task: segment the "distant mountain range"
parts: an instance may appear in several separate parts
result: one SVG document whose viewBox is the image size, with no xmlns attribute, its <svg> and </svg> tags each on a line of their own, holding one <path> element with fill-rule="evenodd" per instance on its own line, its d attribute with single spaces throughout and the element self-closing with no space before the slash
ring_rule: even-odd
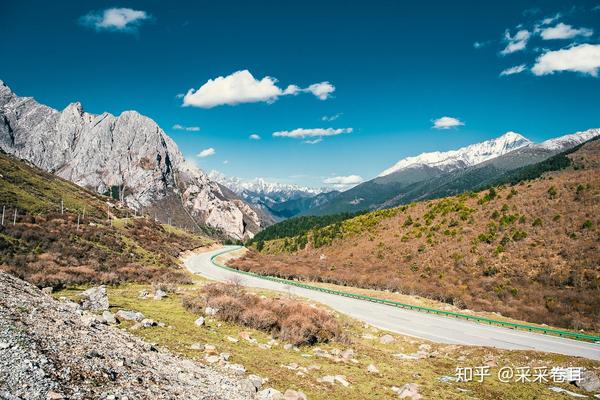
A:
<svg viewBox="0 0 600 400">
<path fill-rule="evenodd" d="M 328 200 L 337 196 L 341 192 L 326 188 L 314 188 L 290 184 L 274 182 L 270 182 L 262 178 L 257 178 L 249 180 L 244 180 L 240 178 L 227 176 L 220 172 L 212 170 L 208 175 L 211 180 L 215 181 L 229 189 L 235 193 L 247 202 L 261 209 L 275 221 L 277 221 L 295 216 L 312 208 L 325 204 Z"/>
<path fill-rule="evenodd" d="M 571 148 L 592 138 L 600 135 L 600 129 L 589 130 L 559 137 L 536 144 L 516 132 L 509 132 L 497 138 L 446 152 L 432 152 L 402 159 L 376 177 L 340 194 L 326 203 L 303 212 L 302 215 L 322 215 L 380 209 L 425 199 L 438 198 L 484 187 L 493 183 L 509 171 L 539 162 L 567 149 Z"/>
<path fill-rule="evenodd" d="M 225 190 L 202 171 L 187 162 L 175 143 L 153 120 L 134 111 L 127 111 L 118 116 L 107 113 L 96 115 L 85 112 L 80 103 L 71 103 L 62 112 L 39 103 L 30 97 L 20 97 L 13 93 L 7 85 L 0 81 L 0 149 L 79 185 L 119 199 L 132 208 L 155 216 L 161 221 L 191 228 L 212 228 L 226 236 L 238 239 L 248 239 L 268 223 L 268 218 L 258 209 L 253 208 L 232 192 Z"/>
</svg>

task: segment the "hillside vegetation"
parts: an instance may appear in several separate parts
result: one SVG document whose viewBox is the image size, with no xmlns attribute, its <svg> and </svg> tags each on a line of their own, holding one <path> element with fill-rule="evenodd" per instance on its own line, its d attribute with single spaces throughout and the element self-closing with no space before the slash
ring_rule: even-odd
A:
<svg viewBox="0 0 600 400">
<path fill-rule="evenodd" d="M 0 268 L 37 285 L 59 287 L 69 284 L 86 283 L 116 283 L 124 281 L 154 282 L 159 281 L 188 281 L 189 277 L 180 270 L 177 259 L 181 252 L 207 244 L 210 240 L 167 225 L 162 225 L 144 217 L 134 217 L 133 212 L 110 199 L 87 190 L 0 152 L 0 214 L 4 208 L 4 224 L 0 226 Z"/>
<path fill-rule="evenodd" d="M 578 329 L 600 330 L 600 239 L 598 227 L 600 223 L 600 140 L 588 143 L 568 156 L 570 166 L 559 171 L 548 172 L 538 179 L 437 200 L 425 201 L 386 210 L 372 212 L 307 231 L 296 236 L 264 241 L 261 252 L 254 251 L 231 265 L 241 269 L 288 278 L 312 280 L 419 295 L 474 310 L 495 311 L 514 318 Z M 565 167 L 564 161 L 556 163 L 560 169 Z M 538 165 L 538 171 L 551 169 Z"/>
</svg>

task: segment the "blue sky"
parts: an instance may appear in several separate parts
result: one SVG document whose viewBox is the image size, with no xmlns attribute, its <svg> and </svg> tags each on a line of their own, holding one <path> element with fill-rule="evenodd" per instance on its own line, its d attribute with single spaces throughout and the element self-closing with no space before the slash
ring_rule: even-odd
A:
<svg viewBox="0 0 600 400">
<path fill-rule="evenodd" d="M 213 169 L 244 178 L 260 177 L 315 186 L 354 174 L 368 180 L 403 157 L 427 151 L 450 149 L 516 131 L 535 141 L 600 126 L 600 1 L 407 2 L 373 1 L 321 1 L 285 2 L 246 1 L 190 2 L 37 1 L 3 2 L 0 18 L 0 41 L 3 51 L 0 77 L 15 91 L 59 109 L 74 101 L 81 101 L 87 112 L 118 114 L 131 108 L 151 117 L 177 142 L 186 157 L 207 171 Z M 443 129 L 433 128 L 435 119 L 450 117 L 441 121 Z M 174 129 L 175 125 L 200 128 L 195 130 Z"/>
</svg>

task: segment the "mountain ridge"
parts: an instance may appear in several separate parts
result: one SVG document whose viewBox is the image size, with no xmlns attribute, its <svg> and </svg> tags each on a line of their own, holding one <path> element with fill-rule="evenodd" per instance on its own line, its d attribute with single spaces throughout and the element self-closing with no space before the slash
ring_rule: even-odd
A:
<svg viewBox="0 0 600 400">
<path fill-rule="evenodd" d="M 106 112 L 96 115 L 85 112 L 80 102 L 70 103 L 62 112 L 39 103 L 33 97 L 18 97 L 4 82 L 0 81 L 0 148 L 12 155 L 24 159 L 45 170 L 54 173 L 79 185 L 103 193 L 116 193 L 118 198 L 132 208 L 153 213 L 162 221 L 175 221 L 180 225 L 200 228 L 204 224 L 221 231 L 227 236 L 239 239 L 251 238 L 262 227 L 261 213 L 243 202 L 240 198 L 228 198 L 216 182 L 211 181 L 204 172 L 187 162 L 175 143 L 152 119 L 134 111 L 125 111 L 116 116 Z"/>
</svg>

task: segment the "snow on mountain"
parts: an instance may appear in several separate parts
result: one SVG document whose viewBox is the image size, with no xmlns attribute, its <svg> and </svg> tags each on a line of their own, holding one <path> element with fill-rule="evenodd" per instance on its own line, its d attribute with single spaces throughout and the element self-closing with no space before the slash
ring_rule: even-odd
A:
<svg viewBox="0 0 600 400">
<path fill-rule="evenodd" d="M 578 132 L 571 134 L 566 135 L 556 138 L 550 139 L 538 144 L 539 147 L 550 150 L 560 150 L 569 148 L 573 147 L 600 135 L 600 128 L 596 128 Z"/>
<path fill-rule="evenodd" d="M 273 204 L 304 197 L 311 197 L 330 190 L 319 188 L 313 188 L 301 186 L 293 184 L 287 184 L 276 182 L 270 182 L 262 178 L 255 178 L 250 180 L 246 180 L 236 177 L 227 176 L 220 172 L 214 170 L 208 173 L 209 179 L 217 182 L 226 187 L 246 200 L 254 204 L 267 202 Z"/>
<path fill-rule="evenodd" d="M 385 170 L 378 175 L 380 177 L 385 176 L 404 169 L 421 166 L 426 166 L 438 168 L 446 172 L 475 165 L 502 155 L 517 149 L 531 144 L 532 142 L 518 133 L 512 132 L 508 132 L 497 138 L 474 144 L 455 150 L 444 152 L 433 152 L 423 153 L 417 156 L 408 157 L 399 161 L 391 167 Z"/>
</svg>

